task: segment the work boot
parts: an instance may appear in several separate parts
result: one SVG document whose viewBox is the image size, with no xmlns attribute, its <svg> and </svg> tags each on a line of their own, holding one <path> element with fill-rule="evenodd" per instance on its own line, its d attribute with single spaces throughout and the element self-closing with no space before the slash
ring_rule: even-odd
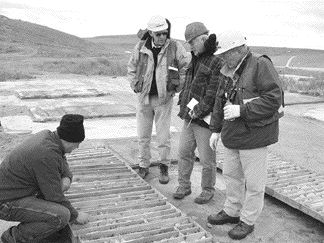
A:
<svg viewBox="0 0 324 243">
<path fill-rule="evenodd" d="M 211 224 L 216 225 L 220 225 L 230 223 L 234 224 L 235 223 L 239 223 L 240 219 L 240 217 L 232 217 L 225 213 L 224 209 L 217 214 L 213 215 L 209 215 L 207 219 L 207 221 Z"/>
<path fill-rule="evenodd" d="M 160 174 L 159 181 L 161 184 L 167 184 L 169 182 L 168 167 L 167 165 L 161 164 L 159 166 L 160 170 Z"/>
<path fill-rule="evenodd" d="M 179 186 L 176 191 L 173 195 L 173 198 L 176 199 L 182 199 L 186 196 L 191 194 L 191 189 L 189 189 L 191 188 L 187 189 L 183 187 Z"/>
<path fill-rule="evenodd" d="M 254 225 L 249 225 L 245 223 L 242 221 L 240 221 L 233 229 L 228 232 L 229 237 L 235 240 L 240 240 L 244 238 L 254 230 Z"/>
<path fill-rule="evenodd" d="M 149 168 L 147 168 L 139 167 L 138 175 L 142 178 L 145 179 L 145 178 L 149 173 Z"/>
<path fill-rule="evenodd" d="M 206 191 L 204 191 L 196 198 L 195 198 L 194 202 L 198 204 L 205 204 L 207 203 L 213 198 L 214 194 L 214 193 Z"/>
</svg>

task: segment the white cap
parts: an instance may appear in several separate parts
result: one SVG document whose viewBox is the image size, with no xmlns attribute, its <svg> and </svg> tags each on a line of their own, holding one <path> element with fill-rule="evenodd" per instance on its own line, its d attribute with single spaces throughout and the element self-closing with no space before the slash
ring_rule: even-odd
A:
<svg viewBox="0 0 324 243">
<path fill-rule="evenodd" d="M 229 31 L 221 34 L 217 37 L 218 43 L 218 48 L 216 52 L 215 53 L 216 55 L 221 54 L 234 48 L 237 47 L 244 45 L 246 45 L 247 41 L 246 42 L 246 37 L 243 36 L 240 32 L 236 31 Z"/>
<path fill-rule="evenodd" d="M 166 21 L 166 19 L 161 16 L 153 16 L 150 20 L 147 25 L 147 29 L 154 32 L 160 31 L 168 29 L 168 25 Z"/>
</svg>

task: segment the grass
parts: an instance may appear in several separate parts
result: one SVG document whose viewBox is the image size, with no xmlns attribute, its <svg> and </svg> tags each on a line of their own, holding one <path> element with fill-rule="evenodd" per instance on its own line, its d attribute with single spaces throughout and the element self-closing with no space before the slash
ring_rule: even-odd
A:
<svg viewBox="0 0 324 243">
<path fill-rule="evenodd" d="M 39 65 L 39 68 L 44 71 L 49 72 L 63 73 L 67 74 L 68 73 L 84 75 L 88 76 L 91 75 L 95 75 L 118 76 L 125 76 L 127 72 L 127 68 L 125 64 L 120 61 L 104 57 L 99 57 L 95 58 L 70 59 L 64 59 L 53 61 L 48 61 L 43 63 Z"/>
<path fill-rule="evenodd" d="M 297 80 L 292 78 L 282 77 L 283 87 L 285 91 L 289 91 L 290 92 L 304 94 L 314 96 L 324 96 L 324 80 L 310 79 L 312 80 Z"/>
<path fill-rule="evenodd" d="M 29 79 L 34 79 L 35 77 L 33 75 L 21 72 L 0 71 L 0 82 L 3 82 L 8 80 L 12 80 Z"/>
<path fill-rule="evenodd" d="M 81 38 L 43 26 L 30 23 L 25 21 L 13 20 L 4 16 L 0 16 L 1 35 L 0 42 L 0 83 L 7 80 L 32 79 L 40 75 L 51 73 L 75 74 L 84 75 L 125 76 L 127 72 L 127 63 L 131 52 L 136 44 L 139 40 L 136 35 L 99 36 L 91 38 Z M 280 75 L 289 74 L 312 77 L 313 79 L 298 80 L 286 77 L 282 77 L 285 90 L 313 95 L 324 95 L 323 89 L 324 77 L 324 50 L 318 50 L 287 48 L 263 47 L 251 47 L 253 52 L 270 55 Z M 285 68 L 286 63 L 292 56 L 296 56 L 291 63 L 292 68 Z M 322 72 L 314 70 L 305 70 L 306 67 L 312 68 L 316 68 Z M 304 70 L 295 68 L 304 66 Z"/>
</svg>

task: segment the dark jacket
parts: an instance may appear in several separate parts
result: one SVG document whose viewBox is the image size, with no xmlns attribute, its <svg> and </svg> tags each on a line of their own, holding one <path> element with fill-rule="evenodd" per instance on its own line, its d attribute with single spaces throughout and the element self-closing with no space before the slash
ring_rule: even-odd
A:
<svg viewBox="0 0 324 243">
<path fill-rule="evenodd" d="M 278 121 L 281 115 L 278 111 L 283 102 L 283 95 L 281 82 L 277 73 L 270 59 L 265 56 L 258 56 L 249 52 L 237 71 L 238 79 L 236 89 L 236 94 L 231 102 L 240 105 L 240 117 L 232 121 L 223 121 L 223 109 L 225 101 L 225 94 L 230 94 L 233 89 L 233 83 L 231 78 L 221 75 L 222 80 L 218 89 L 210 126 L 212 132 L 221 132 L 221 136 L 224 146 L 233 149 L 252 149 L 267 146 L 278 141 L 278 136 L 279 130 L 278 125 Z"/>
<path fill-rule="evenodd" d="M 189 121 L 191 119 L 188 113 L 190 111 L 187 105 L 193 97 L 199 102 L 194 108 L 194 111 L 198 118 L 191 121 L 200 125 L 208 128 L 208 124 L 202 120 L 205 116 L 209 115 L 213 108 L 214 103 L 219 80 L 220 70 L 222 66 L 222 60 L 219 58 L 213 55 L 213 52 L 206 51 L 208 52 L 203 53 L 197 57 L 193 56 L 191 63 L 190 63 L 186 74 L 184 87 L 179 96 L 179 100 L 180 110 L 178 115 L 181 119 Z"/>
<path fill-rule="evenodd" d="M 64 195 L 62 191 L 61 178 L 64 177 L 69 177 L 72 181 L 72 176 L 64 154 L 64 149 L 61 141 L 56 133 L 48 130 L 44 130 L 32 136 L 15 148 L 8 154 L 0 165 L 0 203 L 11 201 L 30 196 L 37 196 L 49 201 L 61 204 L 69 209 L 71 214 L 71 220 L 77 219 L 78 214 L 66 197 Z"/>
</svg>

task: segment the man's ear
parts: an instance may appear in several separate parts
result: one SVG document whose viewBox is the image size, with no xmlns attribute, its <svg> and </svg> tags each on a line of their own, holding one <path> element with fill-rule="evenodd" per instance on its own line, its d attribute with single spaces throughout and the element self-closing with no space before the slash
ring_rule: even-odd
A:
<svg viewBox="0 0 324 243">
<path fill-rule="evenodd" d="M 152 38 L 153 36 L 153 35 L 152 31 L 148 31 L 149 34 Z"/>
</svg>

